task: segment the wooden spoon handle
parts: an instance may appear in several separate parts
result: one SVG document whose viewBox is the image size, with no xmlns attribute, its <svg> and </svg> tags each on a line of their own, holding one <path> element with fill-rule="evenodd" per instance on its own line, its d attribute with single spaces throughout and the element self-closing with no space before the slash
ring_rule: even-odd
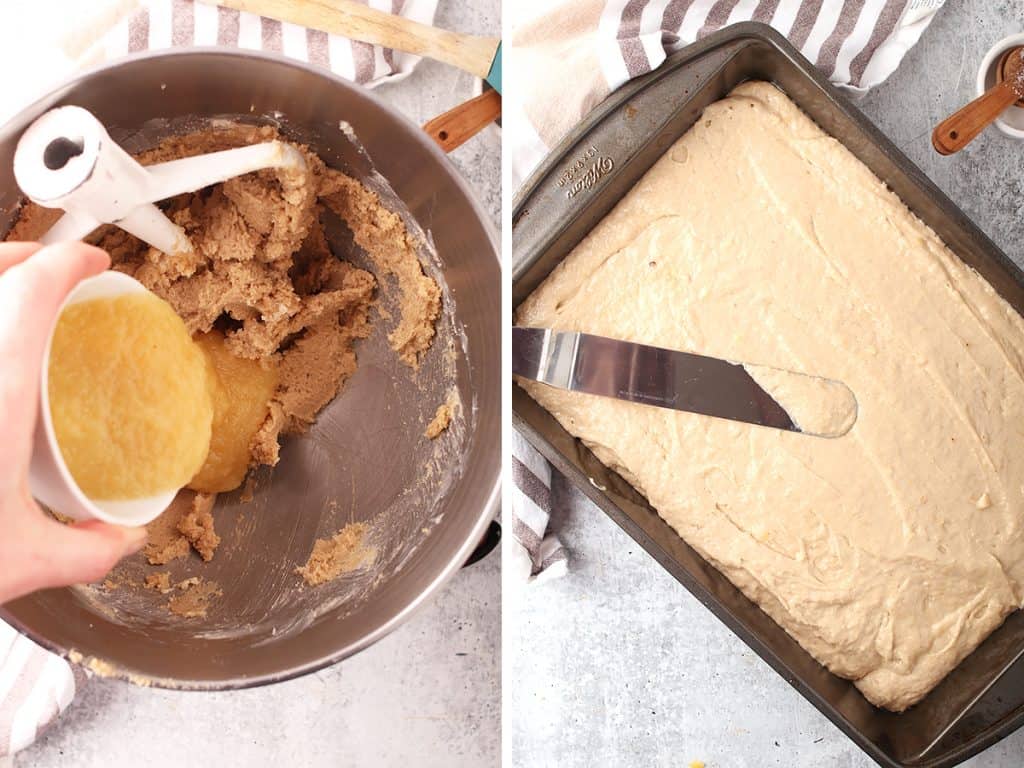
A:
<svg viewBox="0 0 1024 768">
<path fill-rule="evenodd" d="M 932 134 L 933 147 L 941 154 L 948 155 L 959 151 L 971 141 L 1004 110 L 1016 101 L 1017 95 L 1009 83 L 1003 82 L 991 88 L 982 95 L 937 125 Z"/>
<path fill-rule="evenodd" d="M 439 144 L 443 151 L 450 152 L 462 144 L 499 117 L 501 113 L 501 97 L 496 91 L 488 90 L 480 95 L 459 105 L 424 124 L 423 129 Z"/>
<path fill-rule="evenodd" d="M 219 5 L 319 30 L 372 44 L 395 49 L 447 63 L 482 78 L 488 76 L 500 39 L 454 33 L 370 8 L 353 0 L 201 0 L 209 4 Z"/>
</svg>

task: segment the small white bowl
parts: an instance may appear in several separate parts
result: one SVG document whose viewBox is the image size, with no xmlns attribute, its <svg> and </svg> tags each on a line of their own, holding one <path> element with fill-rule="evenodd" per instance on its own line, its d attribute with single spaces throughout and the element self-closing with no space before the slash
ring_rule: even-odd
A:
<svg viewBox="0 0 1024 768">
<path fill-rule="evenodd" d="M 29 471 L 29 487 L 34 498 L 52 510 L 76 520 L 96 519 L 124 526 L 141 526 L 156 519 L 169 505 L 178 491 L 173 491 L 156 496 L 131 500 L 93 500 L 87 497 L 75 482 L 64 461 L 55 436 L 49 405 L 48 384 L 48 366 L 54 329 L 51 329 L 45 348 L 42 368 L 39 410 Z M 114 271 L 107 271 L 99 275 L 84 280 L 72 290 L 61 307 L 61 311 L 69 305 L 92 299 L 114 297 L 127 294 L 148 292 L 143 285 L 127 275 Z"/>
<path fill-rule="evenodd" d="M 977 75 L 976 90 L 978 97 L 996 83 L 996 76 L 995 67 L 999 58 L 1006 50 L 1015 46 L 1024 45 L 1024 33 L 1018 33 L 1006 37 L 998 42 L 991 48 L 983 59 Z M 995 121 L 996 127 L 1005 135 L 1018 139 L 1024 139 L 1024 108 L 1014 105 L 1007 108 Z"/>
</svg>

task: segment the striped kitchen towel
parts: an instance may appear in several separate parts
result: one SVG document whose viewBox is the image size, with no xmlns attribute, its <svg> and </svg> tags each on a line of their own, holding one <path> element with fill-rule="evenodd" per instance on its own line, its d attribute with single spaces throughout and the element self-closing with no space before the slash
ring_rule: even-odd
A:
<svg viewBox="0 0 1024 768">
<path fill-rule="evenodd" d="M 0 621 L 0 760 L 28 746 L 72 701 L 77 685 L 85 676 L 80 671 L 76 674 L 65 660 L 48 652 Z"/>
<path fill-rule="evenodd" d="M 347 79 L 371 87 L 409 75 L 419 61 L 419 57 L 248 13 L 191 0 L 93 0 L 75 4 L 62 0 L 35 0 L 8 8 L 0 4 L 0 20 L 8 31 L 13 31 L 0 53 L 0 62 L 17 68 L 19 78 L 10 78 L 0 102 L 0 121 L 6 120 L 44 92 L 83 69 L 141 51 L 198 46 L 217 46 L 274 52 L 290 58 L 324 67 Z M 432 25 L 438 0 L 359 0 L 367 6 Z"/>
<path fill-rule="evenodd" d="M 513 31 L 506 55 L 507 67 L 526 88 L 510 88 L 505 102 L 506 152 L 510 152 L 515 185 L 520 184 L 558 141 L 607 95 L 627 81 L 655 69 L 671 53 L 727 25 L 749 19 L 769 24 L 785 36 L 835 84 L 862 92 L 888 78 L 942 6 L 945 0 L 562 0 L 554 5 L 548 0 L 522 0 L 505 8 L 512 16 Z"/>
<path fill-rule="evenodd" d="M 137 7 L 105 34 L 101 42 L 104 58 L 113 59 L 136 51 L 195 46 L 218 46 L 269 51 L 326 68 L 345 78 L 371 87 L 390 79 L 397 79 L 408 75 L 419 61 L 419 57 L 252 14 L 193 0 L 138 0 Z M 433 21 L 437 0 L 359 0 L 365 5 L 430 25 Z"/>
<path fill-rule="evenodd" d="M 511 556 L 505 561 L 512 577 L 511 583 L 542 582 L 565 574 L 568 567 L 568 555 L 560 540 L 548 530 L 551 513 L 551 483 L 552 469 L 546 460 L 517 432 L 513 432 L 512 478 L 513 484 L 511 525 L 512 541 Z"/>
</svg>

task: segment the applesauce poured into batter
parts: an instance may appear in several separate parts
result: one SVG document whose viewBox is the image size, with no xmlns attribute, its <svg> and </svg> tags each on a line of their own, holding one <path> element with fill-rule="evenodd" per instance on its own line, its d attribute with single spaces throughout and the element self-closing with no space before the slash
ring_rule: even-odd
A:
<svg viewBox="0 0 1024 768">
<path fill-rule="evenodd" d="M 211 389 L 213 400 L 213 425 L 209 453 L 203 466 L 187 486 L 200 492 L 215 493 L 230 491 L 241 485 L 250 465 L 252 439 L 267 417 L 268 404 L 279 384 L 279 369 L 274 359 L 262 361 L 237 357 L 226 348 L 224 334 L 213 331 L 197 336 L 195 340 L 210 364 Z"/>
<path fill-rule="evenodd" d="M 48 375 L 50 407 L 58 444 L 72 477 L 87 496 L 99 500 L 118 500 L 147 497 L 185 487 L 211 494 L 235 489 L 242 483 L 250 464 L 250 442 L 267 415 L 268 404 L 280 381 L 276 364 L 239 358 L 227 351 L 222 333 L 214 331 L 191 338 L 182 320 L 166 302 L 152 294 L 142 293 L 76 303 L 63 311 L 54 334 Z"/>
<path fill-rule="evenodd" d="M 86 495 L 97 500 L 122 500 L 147 497 L 178 489 L 186 484 L 203 465 L 209 451 L 214 411 L 206 360 L 200 348 L 192 340 L 180 318 L 165 301 L 148 292 L 85 301 L 68 306 L 60 316 L 53 336 L 48 373 L 49 405 L 58 445 L 72 477 Z"/>
</svg>

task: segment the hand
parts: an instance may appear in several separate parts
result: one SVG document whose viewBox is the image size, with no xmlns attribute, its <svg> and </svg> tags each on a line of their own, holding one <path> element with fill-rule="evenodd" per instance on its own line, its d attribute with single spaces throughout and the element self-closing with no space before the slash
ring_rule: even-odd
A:
<svg viewBox="0 0 1024 768">
<path fill-rule="evenodd" d="M 40 588 L 90 582 L 101 579 L 120 558 L 140 549 L 145 542 L 145 528 L 125 528 L 95 520 L 66 526 L 46 514 L 30 496 L 27 477 L 38 410 L 40 374 L 45 344 L 63 299 L 80 280 L 99 273 L 109 266 L 109 257 L 103 250 L 76 242 L 43 247 L 36 243 L 1 243 L 0 248 L 0 436 L 0 604 Z"/>
</svg>

